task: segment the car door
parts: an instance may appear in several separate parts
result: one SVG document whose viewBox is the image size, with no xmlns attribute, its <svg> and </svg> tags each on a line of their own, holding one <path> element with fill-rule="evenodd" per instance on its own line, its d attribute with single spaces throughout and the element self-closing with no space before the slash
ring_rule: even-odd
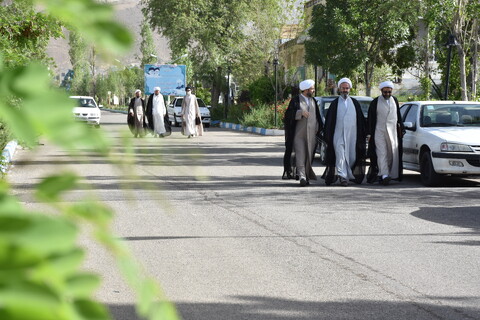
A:
<svg viewBox="0 0 480 320">
<path fill-rule="evenodd" d="M 416 142 L 417 129 L 419 124 L 418 121 L 418 116 L 419 106 L 416 104 L 404 104 L 401 109 L 401 113 L 404 123 L 411 123 L 412 125 L 410 128 L 405 127 L 406 132 L 403 138 L 403 162 L 414 164 L 418 164 L 418 153 L 419 151 Z"/>
<path fill-rule="evenodd" d="M 173 124 L 175 120 L 174 117 L 174 107 L 176 100 L 177 99 L 173 99 L 173 100 L 167 107 L 167 112 L 170 123 Z"/>
</svg>

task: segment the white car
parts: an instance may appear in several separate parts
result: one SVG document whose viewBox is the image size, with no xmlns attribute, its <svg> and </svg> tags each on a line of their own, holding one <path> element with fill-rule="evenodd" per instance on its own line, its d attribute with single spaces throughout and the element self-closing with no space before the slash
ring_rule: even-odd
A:
<svg viewBox="0 0 480 320">
<path fill-rule="evenodd" d="M 435 186 L 440 184 L 442 175 L 467 176 L 473 176 L 480 175 L 480 103 L 463 101 L 417 101 L 404 103 L 400 110 L 406 131 L 403 141 L 403 168 L 420 172 L 422 183 L 427 186 Z"/>
<path fill-rule="evenodd" d="M 177 97 L 167 106 L 167 111 L 169 118 L 170 122 L 178 128 L 182 122 L 181 116 L 180 116 L 182 104 L 184 97 Z M 210 127 L 211 119 L 210 111 L 208 106 L 204 103 L 202 99 L 198 98 L 197 99 L 201 115 L 202 122 L 206 128 Z"/>
<path fill-rule="evenodd" d="M 94 98 L 89 96 L 70 96 L 70 98 L 76 100 L 78 104 L 74 107 L 73 112 L 75 119 L 90 124 L 94 125 L 98 128 L 100 126 L 101 116 L 101 112 Z"/>
</svg>

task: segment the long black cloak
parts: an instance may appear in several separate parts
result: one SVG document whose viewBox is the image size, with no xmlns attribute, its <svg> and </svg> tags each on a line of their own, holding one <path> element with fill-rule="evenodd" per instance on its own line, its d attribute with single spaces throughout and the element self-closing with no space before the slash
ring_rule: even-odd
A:
<svg viewBox="0 0 480 320">
<path fill-rule="evenodd" d="M 293 145 L 295 133 L 296 125 L 295 115 L 300 108 L 300 96 L 298 95 L 292 98 L 287 109 L 285 113 L 284 121 L 285 141 L 285 150 L 283 162 L 284 164 L 284 171 L 282 179 L 289 179 L 296 178 L 293 176 L 292 159 Z M 317 102 L 315 98 L 313 98 L 314 103 L 315 107 L 316 118 L 319 125 L 319 129 L 316 133 L 317 137 L 319 137 L 323 131 L 323 123 L 320 114 L 319 108 Z"/>
</svg>

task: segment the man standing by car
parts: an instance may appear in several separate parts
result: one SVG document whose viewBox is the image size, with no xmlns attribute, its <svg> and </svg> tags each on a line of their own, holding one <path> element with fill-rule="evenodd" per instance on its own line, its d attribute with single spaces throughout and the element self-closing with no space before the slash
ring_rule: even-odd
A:
<svg viewBox="0 0 480 320">
<path fill-rule="evenodd" d="M 365 152 L 366 146 L 365 141 L 366 137 L 365 132 L 365 119 L 359 102 L 348 95 L 353 85 L 349 78 L 342 78 L 338 83 L 340 96 L 333 101 L 326 115 L 325 122 L 325 139 L 327 146 L 325 160 L 326 168 L 322 177 L 329 186 L 339 178 L 341 186 L 348 186 L 350 179 L 358 184 L 362 183 L 365 173 Z"/>
<path fill-rule="evenodd" d="M 290 101 L 289 105 L 286 111 L 284 122 L 285 126 L 285 144 L 286 148 L 284 156 L 284 170 L 283 179 L 293 178 L 291 164 L 291 153 L 295 151 L 295 158 L 296 174 L 300 181 L 300 186 L 305 186 L 309 184 L 309 180 L 316 180 L 316 176 L 312 167 L 312 163 L 315 152 L 315 148 L 317 141 L 317 137 L 323 129 L 323 125 L 318 107 L 315 99 L 313 98 L 315 90 L 314 86 L 315 82 L 312 80 L 304 80 L 299 85 L 301 93 Z"/>
<path fill-rule="evenodd" d="M 163 95 L 160 94 L 160 87 L 154 87 L 154 94 L 150 95 L 147 104 L 146 110 L 146 114 L 148 121 L 148 126 L 150 130 L 155 136 L 164 137 L 169 128 L 165 127 L 169 126 L 169 121 L 165 119 L 167 113 L 164 101 Z"/>
<path fill-rule="evenodd" d="M 135 92 L 135 97 L 132 98 L 129 105 L 128 114 L 129 119 L 128 120 L 129 125 L 131 130 L 135 137 L 143 137 L 145 134 L 146 123 L 145 118 L 145 104 L 144 100 L 141 96 L 141 91 L 137 89 Z"/>
<path fill-rule="evenodd" d="M 404 128 L 401 118 L 398 100 L 392 94 L 394 83 L 390 81 L 386 81 L 379 84 L 382 95 L 374 99 L 370 104 L 368 115 L 367 138 L 369 140 L 368 155 L 370 158 L 370 166 L 367 177 L 367 183 L 373 183 L 378 179 L 381 185 L 388 185 L 391 179 L 402 180 L 403 173 L 402 156 L 402 140 Z"/>
</svg>

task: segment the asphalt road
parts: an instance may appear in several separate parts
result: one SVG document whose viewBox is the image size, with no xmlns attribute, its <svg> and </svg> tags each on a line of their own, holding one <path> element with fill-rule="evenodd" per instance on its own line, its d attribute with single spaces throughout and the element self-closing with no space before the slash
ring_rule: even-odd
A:
<svg viewBox="0 0 480 320">
<path fill-rule="evenodd" d="M 187 139 L 176 128 L 172 136 L 162 139 L 150 137 L 133 140 L 136 157 L 132 170 L 133 180 L 122 174 L 107 162 L 95 156 L 73 159 L 46 143 L 34 151 L 18 150 L 8 177 L 16 193 L 28 208 L 44 208 L 30 196 L 40 177 L 66 169 L 74 170 L 83 176 L 86 187 L 70 193 L 65 201 L 75 201 L 91 193 L 116 210 L 113 232 L 124 239 L 147 273 L 158 280 L 168 298 L 175 303 L 183 319 L 201 320 L 386 319 L 480 319 L 480 179 L 447 179 L 445 187 L 427 188 L 421 185 L 419 174 L 407 172 L 404 181 L 385 187 L 377 185 L 325 186 L 322 179 L 300 189 L 297 181 L 282 181 L 283 137 L 270 137 L 215 128 L 208 129 L 203 137 Z M 110 256 L 83 234 L 80 242 L 88 251 L 85 268 L 102 274 L 103 283 L 96 297 L 108 305 L 117 320 L 136 320 L 132 292 L 121 278 Z M 118 138 L 126 128 L 125 115 L 103 112 L 103 129 L 111 138 L 122 156 L 122 146 Z M 313 168 L 319 177 L 324 169 L 317 163 Z"/>
</svg>

